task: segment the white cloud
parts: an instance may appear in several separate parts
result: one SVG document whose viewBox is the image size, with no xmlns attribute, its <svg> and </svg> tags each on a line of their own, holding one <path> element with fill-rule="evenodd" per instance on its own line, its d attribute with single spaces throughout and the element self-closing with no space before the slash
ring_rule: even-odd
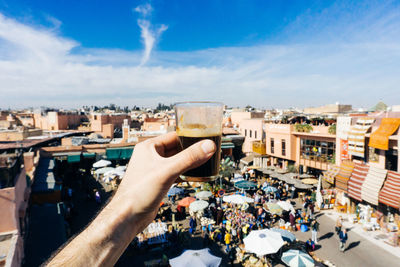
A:
<svg viewBox="0 0 400 267">
<path fill-rule="evenodd" d="M 157 51 L 152 55 L 151 65 L 140 65 L 144 58 L 139 51 L 82 48 L 77 41 L 64 38 L 51 29 L 45 29 L 23 24 L 0 14 L 0 108 L 34 106 L 73 107 L 114 103 L 121 105 L 155 105 L 159 102 L 170 103 L 186 100 L 210 100 L 221 101 L 233 106 L 255 105 L 260 107 L 315 106 L 338 101 L 342 103 L 350 103 L 356 106 L 371 106 L 381 99 L 389 104 L 399 104 L 400 64 L 400 45 L 396 33 L 400 27 L 400 19 L 391 16 L 388 23 L 387 16 L 374 20 L 371 28 L 366 27 L 352 31 L 359 33 L 356 39 L 350 42 L 337 41 L 275 45 L 261 45 L 249 47 L 226 47 L 188 52 L 167 52 Z M 395 35 L 378 37 L 382 32 L 389 32 Z M 368 38 L 369 33 L 375 38 Z M 367 33 L 362 37 L 361 32 Z"/>
<path fill-rule="evenodd" d="M 142 17 L 136 21 L 141 30 L 141 34 L 142 42 L 144 45 L 144 51 L 142 59 L 140 64 L 141 66 L 147 63 L 150 58 L 151 53 L 157 41 L 163 32 L 167 30 L 169 27 L 163 24 L 157 27 L 153 26 L 151 22 L 147 17 L 151 14 L 152 8 L 150 4 L 146 3 L 135 8 L 134 11 L 138 12 Z"/>
<path fill-rule="evenodd" d="M 144 17 L 146 17 L 150 15 L 153 10 L 152 6 L 148 3 L 145 4 L 137 6 L 134 10 L 135 11 L 139 13 Z"/>
</svg>

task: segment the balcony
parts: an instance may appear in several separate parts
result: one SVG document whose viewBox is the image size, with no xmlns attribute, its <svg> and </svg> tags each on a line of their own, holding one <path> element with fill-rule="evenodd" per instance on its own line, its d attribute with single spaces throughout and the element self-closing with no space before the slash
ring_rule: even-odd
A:
<svg viewBox="0 0 400 267">
<path fill-rule="evenodd" d="M 261 141 L 254 141 L 252 144 L 252 151 L 261 155 L 265 155 L 266 153 L 266 143 Z"/>
</svg>

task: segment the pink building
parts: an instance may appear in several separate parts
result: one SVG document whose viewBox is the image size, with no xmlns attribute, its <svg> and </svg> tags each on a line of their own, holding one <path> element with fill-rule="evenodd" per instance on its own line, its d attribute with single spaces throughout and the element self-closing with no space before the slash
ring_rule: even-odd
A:
<svg viewBox="0 0 400 267">
<path fill-rule="evenodd" d="M 241 122 L 244 120 L 255 119 L 260 119 L 264 118 L 265 112 L 251 112 L 240 110 L 233 110 L 231 113 L 230 121 L 234 126 L 239 127 L 241 126 Z"/>
<path fill-rule="evenodd" d="M 240 134 L 244 136 L 245 138 L 242 148 L 243 153 L 247 154 L 253 152 L 253 148 L 252 146 L 253 142 L 258 141 L 263 141 L 265 138 L 265 134 L 263 128 L 264 123 L 264 119 L 263 118 L 260 118 L 256 119 L 243 119 L 240 124 L 239 130 Z"/>
<path fill-rule="evenodd" d="M 21 235 L 25 227 L 25 213 L 28 203 L 29 194 L 30 192 L 27 183 L 25 168 L 21 166 L 22 157 L 13 157 L 9 155 L 6 157 L 2 156 L 0 159 L 0 170 L 1 182 L 3 187 L 0 191 L 0 208 L 1 212 L 0 221 L 0 255 L 6 255 L 4 266 L 21 266 L 24 255 L 24 244 Z"/>
</svg>

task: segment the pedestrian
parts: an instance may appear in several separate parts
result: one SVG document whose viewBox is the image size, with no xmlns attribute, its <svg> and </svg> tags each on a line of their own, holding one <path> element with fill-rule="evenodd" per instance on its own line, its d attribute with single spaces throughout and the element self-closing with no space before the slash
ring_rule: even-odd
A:
<svg viewBox="0 0 400 267">
<path fill-rule="evenodd" d="M 230 264 L 232 266 L 234 266 L 234 262 L 236 259 L 236 250 L 233 246 L 230 250 L 228 255 Z"/>
<path fill-rule="evenodd" d="M 335 230 L 335 231 L 338 236 L 340 232 L 341 232 L 342 224 L 342 218 L 340 215 L 336 221 Z"/>
<path fill-rule="evenodd" d="M 236 225 L 234 225 L 231 230 L 232 242 L 235 243 L 236 243 L 237 239 L 237 234 Z"/>
<path fill-rule="evenodd" d="M 294 199 L 295 195 L 295 191 L 296 189 L 294 185 L 292 185 L 291 190 L 291 199 Z"/>
<path fill-rule="evenodd" d="M 312 237 L 312 241 L 316 244 L 318 244 L 317 239 L 317 234 L 319 230 L 319 224 L 316 219 L 314 219 L 311 224 Z"/>
<path fill-rule="evenodd" d="M 98 190 L 95 190 L 95 200 L 97 204 L 101 204 L 101 198 L 100 194 Z"/>
<path fill-rule="evenodd" d="M 197 225 L 196 218 L 193 216 L 191 216 L 189 223 L 190 227 L 189 231 L 192 236 L 195 233 Z"/>
<path fill-rule="evenodd" d="M 226 252 L 229 252 L 230 250 L 231 236 L 232 235 L 228 232 L 227 231 L 224 238 L 226 247 Z"/>
<path fill-rule="evenodd" d="M 205 248 L 209 246 L 210 240 L 210 235 L 208 229 L 206 229 L 203 234 L 203 247 Z"/>
<path fill-rule="evenodd" d="M 348 238 L 347 231 L 348 230 L 344 229 L 340 231 L 339 236 L 340 241 L 339 246 L 339 250 L 342 252 L 346 251 L 345 250 L 345 244 Z"/>
<path fill-rule="evenodd" d="M 295 224 L 295 211 L 293 210 L 291 211 L 290 211 L 289 215 L 289 219 L 292 230 L 296 231 Z"/>
</svg>

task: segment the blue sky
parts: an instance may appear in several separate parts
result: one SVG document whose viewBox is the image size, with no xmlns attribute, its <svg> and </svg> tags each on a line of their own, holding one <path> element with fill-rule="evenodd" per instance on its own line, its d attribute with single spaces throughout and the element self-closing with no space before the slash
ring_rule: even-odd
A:
<svg viewBox="0 0 400 267">
<path fill-rule="evenodd" d="M 0 108 L 34 106 L 42 105 L 68 107 L 108 104 L 153 106 L 160 102 L 170 103 L 186 100 L 211 100 L 222 101 L 231 106 L 253 105 L 259 107 L 272 108 L 316 106 L 336 102 L 352 104 L 357 107 L 369 107 L 381 100 L 391 105 L 400 104 L 400 4 L 396 1 L 221 1 L 214 0 L 192 1 L 162 0 L 146 1 L 58 1 L 44 0 L 36 1 L 0 0 L 0 91 L 5 96 L 0 102 Z"/>
</svg>

